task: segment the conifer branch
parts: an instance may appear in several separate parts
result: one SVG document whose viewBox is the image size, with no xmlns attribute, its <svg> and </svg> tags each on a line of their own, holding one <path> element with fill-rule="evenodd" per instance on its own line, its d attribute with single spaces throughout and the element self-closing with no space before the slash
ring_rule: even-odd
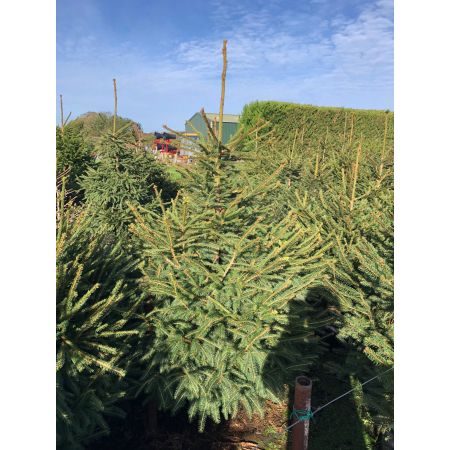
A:
<svg viewBox="0 0 450 450">
<path fill-rule="evenodd" d="M 343 166 L 341 169 L 341 177 L 343 189 L 344 195 L 347 195 L 347 183 L 346 179 L 345 170 Z"/>
<path fill-rule="evenodd" d="M 353 181 L 352 192 L 350 202 L 350 211 L 352 211 L 354 206 L 356 190 L 357 178 L 358 178 L 359 162 L 361 154 L 362 144 L 360 143 L 357 150 L 355 166 L 354 167 L 354 172 Z"/>
<path fill-rule="evenodd" d="M 386 112 L 385 119 L 384 136 L 383 141 L 383 145 L 381 155 L 381 160 L 379 170 L 379 179 L 377 185 L 379 186 L 381 183 L 384 165 L 384 160 L 386 144 L 387 136 L 388 116 Z"/>
<path fill-rule="evenodd" d="M 345 112 L 344 130 L 343 139 L 343 147 L 345 144 L 346 137 L 347 123 L 347 112 Z"/>
<path fill-rule="evenodd" d="M 319 152 L 317 152 L 316 157 L 315 165 L 314 178 L 317 178 L 319 170 Z"/>
<path fill-rule="evenodd" d="M 210 136 L 212 137 L 213 141 L 217 144 L 219 143 L 218 139 L 214 131 L 211 127 L 207 117 L 204 111 L 204 108 L 201 108 L 200 113 L 204 121 Z"/>
<path fill-rule="evenodd" d="M 354 114 L 352 111 L 351 118 L 351 127 L 349 141 L 349 145 L 353 144 L 352 143 L 353 136 L 354 122 Z"/>
</svg>

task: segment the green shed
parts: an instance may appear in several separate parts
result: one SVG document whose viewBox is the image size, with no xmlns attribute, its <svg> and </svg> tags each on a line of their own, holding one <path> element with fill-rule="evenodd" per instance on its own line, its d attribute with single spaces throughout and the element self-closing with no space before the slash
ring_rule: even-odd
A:
<svg viewBox="0 0 450 450">
<path fill-rule="evenodd" d="M 185 132 L 190 133 L 201 134 L 206 140 L 207 134 L 206 126 L 200 112 L 196 112 L 185 124 Z M 239 125 L 239 115 L 227 114 L 223 114 L 223 143 L 227 143 L 237 130 Z M 219 113 L 205 113 L 210 125 L 213 129 L 218 130 L 219 118 Z"/>
</svg>

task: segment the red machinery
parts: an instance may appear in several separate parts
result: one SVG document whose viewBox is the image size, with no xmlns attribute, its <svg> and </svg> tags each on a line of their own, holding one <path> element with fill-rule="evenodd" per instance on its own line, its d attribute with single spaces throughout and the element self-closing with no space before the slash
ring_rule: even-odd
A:
<svg viewBox="0 0 450 450">
<path fill-rule="evenodd" d="M 179 154 L 179 149 L 175 146 L 171 145 L 172 140 L 176 139 L 176 135 L 170 134 L 165 132 L 161 133 L 157 132 L 154 132 L 155 138 L 153 145 L 153 149 L 154 153 L 158 152 L 163 155 L 166 155 L 172 157 Z"/>
</svg>

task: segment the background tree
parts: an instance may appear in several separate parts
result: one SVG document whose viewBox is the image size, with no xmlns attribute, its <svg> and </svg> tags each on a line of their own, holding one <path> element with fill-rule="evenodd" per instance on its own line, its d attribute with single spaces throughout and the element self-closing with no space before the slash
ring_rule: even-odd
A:
<svg viewBox="0 0 450 450">
<path fill-rule="evenodd" d="M 57 177 L 65 172 L 66 186 L 66 193 L 71 193 L 71 195 L 76 195 L 79 200 L 84 196 L 79 192 L 80 188 L 79 179 L 94 162 L 93 156 L 92 156 L 88 145 L 81 134 L 75 130 L 65 128 L 63 133 L 62 128 L 56 127 L 56 149 Z"/>
<path fill-rule="evenodd" d="M 114 118 L 112 114 L 107 112 L 88 112 L 81 115 L 68 123 L 65 128 L 72 130 L 82 136 L 88 145 L 91 151 L 95 151 L 95 148 L 102 139 L 104 135 L 111 131 L 113 127 Z M 118 115 L 116 118 L 116 130 L 122 130 L 121 135 L 126 139 L 131 140 L 135 138 L 135 131 L 136 126 L 142 132 L 142 128 L 140 124 L 128 118 L 122 117 Z"/>
<path fill-rule="evenodd" d="M 85 193 L 85 201 L 90 204 L 98 222 L 107 226 L 113 232 L 124 232 L 132 221 L 133 216 L 128 205 L 142 205 L 151 206 L 155 199 L 155 187 L 163 190 L 163 198 L 169 198 L 176 193 L 176 186 L 171 182 L 162 165 L 157 162 L 152 154 L 135 145 L 135 142 L 122 134 L 114 135 L 109 131 L 100 141 L 97 146 L 97 160 L 95 165 L 87 170 L 81 181 L 81 185 Z"/>
</svg>

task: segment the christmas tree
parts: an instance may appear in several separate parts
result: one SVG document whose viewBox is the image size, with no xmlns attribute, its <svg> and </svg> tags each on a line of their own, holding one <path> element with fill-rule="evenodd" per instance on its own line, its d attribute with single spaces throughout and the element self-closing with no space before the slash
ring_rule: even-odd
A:
<svg viewBox="0 0 450 450">
<path fill-rule="evenodd" d="M 227 146 L 222 145 L 220 127 L 218 136 L 204 117 L 209 136 L 207 141 L 199 144 L 195 167 L 190 172 L 184 188 L 169 204 L 165 204 L 159 193 L 160 212 L 135 208 L 136 222 L 131 228 L 141 241 L 145 260 L 143 266 L 143 288 L 153 295 L 147 319 L 151 326 L 148 344 L 143 347 L 142 361 L 145 366 L 141 389 L 159 403 L 160 407 L 174 411 L 187 406 L 189 418 L 199 417 L 199 430 L 204 430 L 207 417 L 215 422 L 235 416 L 241 406 L 250 414 L 263 411 L 263 402 L 267 399 L 277 400 L 286 377 L 293 379 L 302 370 L 306 370 L 316 354 L 314 331 L 318 321 L 305 301 L 306 288 L 315 284 L 325 269 L 323 258 L 326 248 L 322 236 L 314 226 L 306 227 L 298 222 L 296 214 L 288 214 L 277 223 L 272 223 L 267 213 L 268 205 L 260 200 L 276 187 L 276 173 L 259 183 L 252 183 L 239 168 L 244 156 L 237 151 L 244 136 L 239 136 Z M 296 303 L 297 320 L 290 334 L 286 332 L 291 303 Z M 293 350 L 273 357 L 282 341 Z"/>
<path fill-rule="evenodd" d="M 310 174 L 310 180 L 315 179 L 317 184 L 309 183 L 308 198 L 308 207 L 305 211 L 304 195 L 296 195 L 296 205 L 308 214 L 311 222 L 316 224 L 333 242 L 328 255 L 335 261 L 324 284 L 331 296 L 327 298 L 330 305 L 335 307 L 338 336 L 347 346 L 347 356 L 344 365 L 332 367 L 335 372 L 344 375 L 352 375 L 356 384 L 379 373 L 392 366 L 394 361 L 394 297 L 393 186 L 392 153 L 386 155 L 384 145 L 380 152 L 363 153 L 363 141 L 353 146 L 346 146 L 337 154 L 329 155 L 328 165 L 323 164 L 323 174 Z M 383 376 L 379 383 L 368 385 L 361 399 L 361 410 L 372 435 L 386 434 L 393 427 L 393 387 L 392 372 Z"/>
<path fill-rule="evenodd" d="M 118 133 L 107 132 L 96 148 L 97 161 L 94 167 L 89 168 L 80 181 L 85 194 L 85 201 L 92 206 L 92 210 L 98 223 L 106 225 L 111 232 L 121 232 L 126 231 L 133 217 L 128 205 L 151 205 L 155 199 L 155 195 L 153 187 L 164 188 L 165 198 L 169 198 L 175 193 L 175 186 L 168 179 L 162 166 L 155 160 L 154 156 L 133 142 L 123 137 Z"/>
<path fill-rule="evenodd" d="M 59 448 L 83 449 L 85 443 L 109 430 L 104 415 L 121 414 L 114 403 L 125 394 L 122 381 L 127 371 L 131 345 L 130 339 L 139 332 L 130 325 L 130 320 L 141 301 L 134 281 L 128 279 L 128 274 L 134 270 L 136 263 L 131 257 L 123 253 L 118 243 L 111 243 L 102 229 L 97 226 L 96 233 L 92 233 L 92 213 L 87 207 L 75 207 L 72 201 L 67 202 L 63 183 L 62 189 L 58 191 L 56 258 L 57 267 L 56 304 L 57 323 L 56 344 L 57 349 L 56 364 L 57 388 L 57 443 Z"/>
<path fill-rule="evenodd" d="M 392 136 L 392 114 L 376 112 L 369 122 L 372 113 L 360 113 L 360 121 L 366 115 L 363 125 L 357 121 L 354 114 L 345 117 L 344 130 L 340 133 L 330 115 L 337 117 L 338 111 L 325 112 L 311 106 L 311 114 L 317 114 L 317 121 L 308 116 L 308 107 L 293 105 L 271 104 L 267 102 L 247 110 L 247 120 L 255 123 L 259 107 L 263 110 L 266 120 L 259 119 L 263 126 L 253 147 L 258 149 L 258 158 L 250 159 L 246 165 L 251 178 L 261 180 L 278 165 L 283 164 L 283 169 L 278 175 L 280 189 L 272 191 L 270 200 L 274 206 L 271 211 L 276 220 L 280 211 L 294 210 L 303 225 L 315 224 L 332 243 L 327 255 L 333 262 L 321 289 L 313 291 L 317 307 L 327 307 L 332 314 L 338 338 L 344 343 L 347 353 L 340 364 L 333 364 L 332 371 L 346 377 L 351 376 L 355 385 L 393 365 L 393 149 L 387 136 Z M 392 372 L 383 376 L 380 382 L 366 386 L 360 399 L 361 413 L 372 435 L 386 434 L 393 423 L 393 393 Z M 355 133 L 361 125 L 370 138 Z M 303 124 L 295 114 L 302 113 Z M 384 127 L 384 135 L 379 133 Z"/>
<path fill-rule="evenodd" d="M 56 127 L 56 150 L 57 176 L 65 175 L 66 181 L 66 195 L 72 197 L 76 197 L 78 201 L 84 197 L 80 191 L 79 177 L 83 175 L 90 166 L 94 165 L 94 160 L 89 150 L 88 146 L 81 135 L 74 130 L 71 129 Z"/>
</svg>

